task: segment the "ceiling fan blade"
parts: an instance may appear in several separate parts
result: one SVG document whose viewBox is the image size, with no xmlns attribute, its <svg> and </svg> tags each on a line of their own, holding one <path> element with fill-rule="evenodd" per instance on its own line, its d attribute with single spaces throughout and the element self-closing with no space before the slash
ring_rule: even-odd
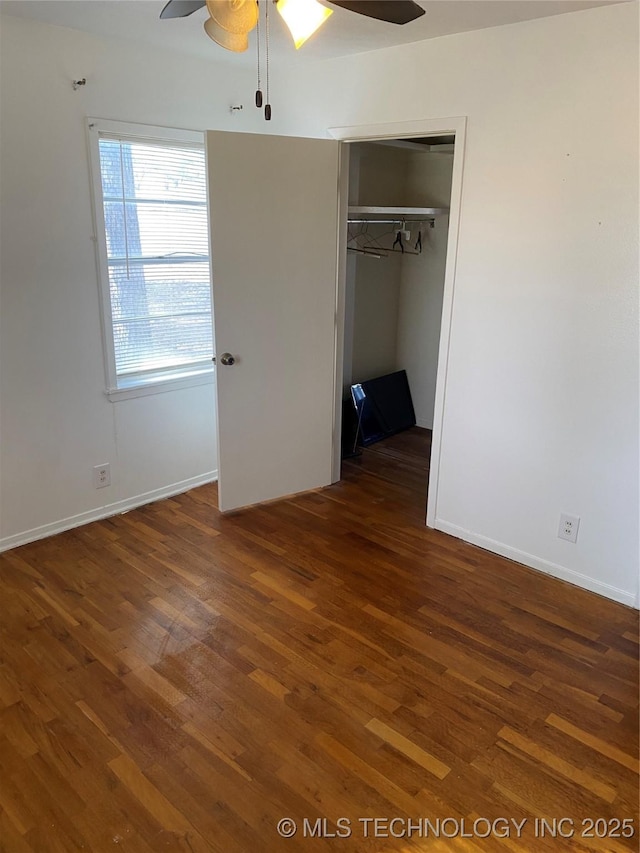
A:
<svg viewBox="0 0 640 853">
<path fill-rule="evenodd" d="M 168 19 L 188 16 L 206 5 L 206 0 L 170 0 L 161 11 L 160 19 Z"/>
<path fill-rule="evenodd" d="M 412 21 L 425 14 L 425 10 L 412 0 L 327 0 L 333 5 L 373 18 L 387 22 L 401 25 Z"/>
</svg>

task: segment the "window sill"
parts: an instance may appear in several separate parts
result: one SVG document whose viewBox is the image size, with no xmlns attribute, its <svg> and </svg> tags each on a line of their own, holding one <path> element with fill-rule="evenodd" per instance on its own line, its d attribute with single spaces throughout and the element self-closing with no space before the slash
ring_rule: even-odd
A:
<svg viewBox="0 0 640 853">
<path fill-rule="evenodd" d="M 189 388 L 207 384 L 212 384 L 214 380 L 214 367 L 196 372 L 192 372 L 163 378 L 142 380 L 138 378 L 130 381 L 128 385 L 123 383 L 118 389 L 108 389 L 105 393 L 109 400 L 113 402 Z"/>
</svg>

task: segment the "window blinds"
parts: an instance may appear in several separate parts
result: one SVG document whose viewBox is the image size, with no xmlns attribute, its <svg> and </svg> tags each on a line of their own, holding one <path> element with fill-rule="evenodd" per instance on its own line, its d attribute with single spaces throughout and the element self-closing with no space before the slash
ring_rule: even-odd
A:
<svg viewBox="0 0 640 853">
<path fill-rule="evenodd" d="M 210 364 L 212 353 L 212 329 L 204 149 L 193 145 L 111 137 L 105 134 L 98 138 L 107 252 L 108 275 L 116 369 L 118 378 Z"/>
</svg>

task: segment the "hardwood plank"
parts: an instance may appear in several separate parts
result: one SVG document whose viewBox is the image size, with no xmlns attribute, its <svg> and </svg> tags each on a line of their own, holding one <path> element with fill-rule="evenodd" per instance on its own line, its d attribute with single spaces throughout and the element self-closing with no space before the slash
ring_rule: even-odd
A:
<svg viewBox="0 0 640 853">
<path fill-rule="evenodd" d="M 221 517 L 214 484 L 0 555 L 0 729 L 0 851 L 11 853 L 121 850 L 143 853 L 160 850 L 223 853 L 305 851 L 396 853 L 406 850 L 559 851 L 622 853 L 638 847 L 638 613 L 424 527 L 430 433 L 417 428 L 370 447 L 344 465 L 343 480 L 330 488 Z M 500 815 L 530 822 L 521 838 L 364 838 L 359 817 L 473 819 Z M 632 838 L 535 838 L 533 820 L 561 816 L 635 820 Z M 324 820 L 329 831 L 343 815 L 352 821 L 352 837 L 304 838 L 302 821 Z M 285 816 L 298 821 L 298 834 L 289 840 L 279 837 L 276 823 Z"/>
<path fill-rule="evenodd" d="M 452 769 L 435 757 L 419 747 L 413 742 L 379 720 L 374 719 L 365 725 L 367 729 L 375 734 L 391 746 L 431 773 L 439 779 L 444 779 Z"/>
<path fill-rule="evenodd" d="M 145 776 L 128 756 L 121 755 L 107 763 L 109 767 L 122 783 L 163 828 L 175 833 L 186 834 L 193 832 L 193 828 L 181 812 L 177 810 Z"/>
<path fill-rule="evenodd" d="M 605 756 L 613 760 L 637 774 L 640 772 L 640 763 L 637 758 L 631 756 L 614 746 L 599 738 L 594 736 L 556 715 L 552 713 L 546 719 L 547 723 Z"/>
<path fill-rule="evenodd" d="M 541 747 L 530 739 L 523 737 L 508 727 L 504 727 L 497 735 L 549 768 L 559 773 L 599 797 L 607 803 L 612 803 L 616 796 L 616 789 L 610 785 L 602 783 L 589 774 L 559 757 L 550 751 Z"/>
</svg>

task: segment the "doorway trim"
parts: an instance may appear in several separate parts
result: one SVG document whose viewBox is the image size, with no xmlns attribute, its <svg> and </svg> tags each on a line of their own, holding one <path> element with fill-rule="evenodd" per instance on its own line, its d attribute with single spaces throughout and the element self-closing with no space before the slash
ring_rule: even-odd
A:
<svg viewBox="0 0 640 853">
<path fill-rule="evenodd" d="M 330 136 L 342 142 L 360 142 L 455 134 L 455 138 L 445 275 L 434 409 L 434 418 L 426 519 L 427 526 L 436 527 L 442 444 L 453 309 L 461 204 L 467 116 L 459 116 L 436 119 L 418 119 L 410 121 L 337 127 L 327 129 Z M 340 440 L 346 277 L 345 263 L 340 260 L 346 256 L 346 245 L 342 218 L 338 243 L 340 256 L 338 267 L 336 302 L 336 320 L 334 430 L 332 469 L 332 483 L 340 480 L 341 444 Z M 341 210 L 347 210 L 348 171 L 340 175 L 339 202 Z"/>
</svg>

